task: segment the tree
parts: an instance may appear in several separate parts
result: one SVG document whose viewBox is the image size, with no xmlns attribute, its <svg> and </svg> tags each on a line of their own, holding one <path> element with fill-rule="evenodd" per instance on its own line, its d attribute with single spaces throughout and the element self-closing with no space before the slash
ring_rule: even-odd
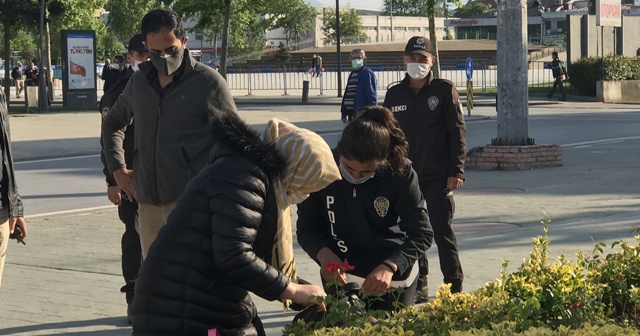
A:
<svg viewBox="0 0 640 336">
<path fill-rule="evenodd" d="M 393 15 L 398 15 L 425 16 L 428 18 L 429 28 L 429 38 L 431 42 L 433 53 L 435 57 L 435 61 L 432 68 L 433 73 L 436 78 L 440 77 L 440 69 L 438 43 L 435 30 L 435 16 L 448 16 L 447 10 L 449 4 L 455 5 L 458 7 L 462 6 L 460 0 L 384 0 L 384 12 L 389 13 L 392 4 L 393 6 Z"/>
<path fill-rule="evenodd" d="M 11 58 L 11 37 L 12 27 L 17 26 L 29 29 L 35 29 L 39 12 L 40 14 L 38 3 L 32 0 L 0 0 L 0 4 L 2 4 L 2 9 L 0 12 L 0 18 L 4 31 L 4 58 L 6 67 L 10 66 L 8 62 Z M 10 71 L 6 70 L 4 81 L 6 83 L 11 83 Z M 10 85 L 5 85 L 5 93 L 6 97 L 10 97 Z M 9 104 L 8 99 L 7 100 L 7 104 Z"/>
<path fill-rule="evenodd" d="M 285 46 L 283 42 L 280 42 L 277 50 L 274 56 L 277 61 L 285 63 L 289 61 L 291 59 L 291 55 L 287 46 Z"/>
<path fill-rule="evenodd" d="M 360 43 L 365 42 L 369 39 L 362 27 L 362 21 L 359 14 L 359 11 L 355 9 L 351 9 L 347 10 L 341 10 L 340 15 L 340 28 L 342 40 L 343 43 Z M 336 19 L 335 10 L 331 9 L 327 9 L 324 13 L 322 30 L 325 36 L 324 40 L 325 44 L 335 44 L 337 40 L 336 28 Z"/>
<path fill-rule="evenodd" d="M 121 41 L 127 41 L 134 35 L 141 32 L 141 21 L 145 14 L 157 6 L 156 0 L 110 0 L 106 8 L 109 12 L 108 25 L 115 36 Z"/>
<path fill-rule="evenodd" d="M 391 7 L 393 10 L 393 16 L 408 16 L 423 17 L 427 16 L 427 0 L 383 0 L 383 15 L 391 15 Z M 435 12 L 435 16 L 442 17 L 448 16 L 447 3 L 445 0 L 437 0 L 434 8 Z"/>
<path fill-rule="evenodd" d="M 477 15 L 490 12 L 492 10 L 488 6 L 480 2 L 475 2 L 470 2 L 459 8 L 455 12 L 456 17 L 464 18 L 471 17 Z"/>
<path fill-rule="evenodd" d="M 269 18 L 270 29 L 282 28 L 286 35 L 286 41 L 288 46 L 292 34 L 296 40 L 300 33 L 313 28 L 314 19 L 317 15 L 316 9 L 310 5 L 306 4 L 304 0 L 291 0 L 287 1 L 275 1 L 273 6 L 270 8 L 272 13 Z"/>
</svg>

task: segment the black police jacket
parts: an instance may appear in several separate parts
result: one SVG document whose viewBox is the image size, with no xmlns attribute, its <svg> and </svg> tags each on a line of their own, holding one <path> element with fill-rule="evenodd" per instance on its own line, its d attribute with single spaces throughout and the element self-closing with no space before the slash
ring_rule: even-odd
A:
<svg viewBox="0 0 640 336">
<path fill-rule="evenodd" d="M 409 143 L 409 158 L 412 162 L 420 181 L 453 177 L 464 179 L 464 165 L 466 154 L 466 129 L 463 112 L 457 91 L 453 83 L 444 79 L 434 79 L 431 73 L 426 85 L 416 94 L 410 86 L 408 76 L 401 82 L 388 90 L 383 105 L 391 110 L 406 136 Z"/>
</svg>

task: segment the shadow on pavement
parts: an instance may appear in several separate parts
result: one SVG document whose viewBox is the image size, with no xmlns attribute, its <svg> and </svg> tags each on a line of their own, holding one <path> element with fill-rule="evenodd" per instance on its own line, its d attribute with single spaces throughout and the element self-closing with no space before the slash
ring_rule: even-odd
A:
<svg viewBox="0 0 640 336">
<path fill-rule="evenodd" d="M 70 321 L 50 323 L 38 324 L 27 326 L 0 329 L 0 335 L 9 335 L 21 333 L 42 333 L 49 332 L 52 334 L 60 334 L 60 331 L 65 331 L 64 335 L 119 335 L 117 334 L 127 335 L 131 335 L 131 330 L 128 325 L 124 316 L 119 317 L 107 317 L 98 319 L 90 320 Z M 86 327 L 92 327 L 95 331 L 79 332 L 68 332 L 64 329 L 83 328 Z M 109 330 L 96 330 L 94 329 L 99 326 L 109 327 Z M 127 329 L 117 330 L 112 329 L 111 327 L 118 327 L 123 328 L 127 327 Z"/>
</svg>

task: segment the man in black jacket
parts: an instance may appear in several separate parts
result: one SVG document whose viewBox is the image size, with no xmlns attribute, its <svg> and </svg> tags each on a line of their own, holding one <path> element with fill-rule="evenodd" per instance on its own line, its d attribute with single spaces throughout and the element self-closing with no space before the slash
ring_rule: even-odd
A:
<svg viewBox="0 0 640 336">
<path fill-rule="evenodd" d="M 462 109 L 457 91 L 454 84 L 448 80 L 434 78 L 431 69 L 434 59 L 428 38 L 416 36 L 411 38 L 406 46 L 404 60 L 407 67 L 407 75 L 402 82 L 388 90 L 384 103 L 394 114 L 409 142 L 409 156 L 417 173 L 421 189 L 425 197 L 436 244 L 437 244 L 441 270 L 444 276 L 444 282 L 451 284 L 451 291 L 455 293 L 462 291 L 463 273 L 459 258 L 456 237 L 451 227 L 455 206 L 453 198 L 453 191 L 461 187 L 464 180 L 464 166 L 466 146 L 466 129 Z M 420 263 L 420 281 L 417 296 L 417 302 L 425 302 L 428 298 L 427 280 L 428 264 L 426 257 Z"/>
<path fill-rule="evenodd" d="M 136 229 L 138 204 L 135 199 L 129 198 L 118 186 L 113 176 L 108 170 L 103 152 L 101 152 L 101 159 L 103 163 L 103 172 L 106 178 L 108 200 L 118 207 L 119 219 L 125 224 L 125 231 L 121 239 L 122 259 L 122 269 L 125 285 L 121 288 L 121 292 L 125 293 L 128 307 L 127 314 L 128 323 L 131 324 L 133 316 L 131 305 L 133 303 L 135 282 L 142 262 L 142 254 L 139 235 Z M 146 48 L 142 34 L 137 34 L 129 41 L 127 59 L 132 68 L 126 70 L 128 75 L 123 79 L 113 85 L 103 96 L 99 105 L 99 109 L 104 118 L 125 88 L 132 74 L 139 69 L 139 65 L 148 60 L 149 54 Z M 133 169 L 134 139 L 134 124 L 133 122 L 125 128 L 123 146 L 125 161 L 127 169 Z"/>
<path fill-rule="evenodd" d="M 565 77 L 567 77 L 567 73 L 565 64 L 560 60 L 557 52 L 553 52 L 552 55 L 553 61 L 552 59 L 551 66 L 552 74 L 554 78 L 554 83 L 551 92 L 547 96 L 550 100 L 554 94 L 557 87 L 559 87 L 562 96 L 560 100 L 565 101 L 567 100 L 565 91 L 564 84 Z"/>
<path fill-rule="evenodd" d="M 27 235 L 26 223 L 23 216 L 23 207 L 16 183 L 10 144 L 9 117 L 4 90 L 0 90 L 0 155 L 4 163 L 0 172 L 0 197 L 1 201 L 0 214 L 0 285 L 1 282 L 7 248 L 8 247 L 10 235 L 14 235 L 17 229 L 20 233 L 19 237 L 22 241 Z"/>
</svg>

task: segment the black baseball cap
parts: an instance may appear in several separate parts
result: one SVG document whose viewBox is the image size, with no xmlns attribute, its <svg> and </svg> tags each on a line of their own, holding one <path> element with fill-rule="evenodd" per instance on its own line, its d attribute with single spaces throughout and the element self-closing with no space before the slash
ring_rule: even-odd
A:
<svg viewBox="0 0 640 336">
<path fill-rule="evenodd" d="M 127 47 L 129 52 L 130 51 L 135 51 L 139 53 L 144 53 L 148 52 L 144 38 L 142 34 L 135 34 L 131 39 Z"/>
<path fill-rule="evenodd" d="M 405 55 L 410 55 L 414 53 L 418 53 L 427 56 L 432 56 L 432 49 L 430 41 L 428 38 L 420 36 L 413 36 L 408 42 L 405 48 Z"/>
</svg>

